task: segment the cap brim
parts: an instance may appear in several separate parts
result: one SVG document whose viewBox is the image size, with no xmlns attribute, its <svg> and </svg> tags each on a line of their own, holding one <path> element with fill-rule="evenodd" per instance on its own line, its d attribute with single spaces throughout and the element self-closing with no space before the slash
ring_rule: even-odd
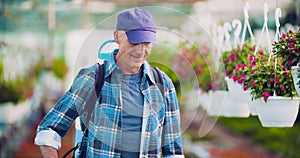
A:
<svg viewBox="0 0 300 158">
<path fill-rule="evenodd" d="M 151 43 L 156 45 L 157 44 L 156 41 L 156 32 L 148 30 L 134 30 L 126 32 L 127 37 L 130 42 L 134 44 L 145 43 Z"/>
</svg>

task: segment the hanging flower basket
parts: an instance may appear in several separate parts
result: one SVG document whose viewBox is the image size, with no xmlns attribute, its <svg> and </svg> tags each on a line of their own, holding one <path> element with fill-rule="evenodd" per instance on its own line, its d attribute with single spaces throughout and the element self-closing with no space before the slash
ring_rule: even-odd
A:
<svg viewBox="0 0 300 158">
<path fill-rule="evenodd" d="M 216 104 L 211 104 L 211 102 L 214 102 L 212 96 L 215 91 L 222 90 L 226 90 L 226 83 L 224 79 L 224 75 L 222 71 L 217 70 L 215 61 L 213 56 L 210 51 L 209 47 L 205 46 L 200 46 L 196 44 L 189 46 L 185 43 L 183 43 L 182 53 L 178 55 L 175 59 L 174 63 L 180 66 L 175 66 L 175 68 L 181 78 L 184 78 L 187 83 L 193 83 L 188 85 L 193 85 L 197 92 L 197 98 L 199 98 L 199 101 L 200 104 L 204 110 L 208 110 L 213 107 L 209 105 L 214 105 Z M 193 96 L 194 96 L 195 91 L 187 94 Z M 192 76 L 196 76 L 196 81 L 194 80 Z M 187 71 L 191 68 L 192 72 Z M 185 62 L 182 61 L 189 61 Z"/>
<path fill-rule="evenodd" d="M 222 53 L 222 61 L 224 65 L 225 69 L 225 76 L 226 74 L 225 80 L 226 80 L 229 92 L 228 99 L 234 100 L 234 103 L 230 104 L 236 107 L 229 108 L 228 110 L 224 110 L 224 115 L 230 117 L 248 117 L 250 114 L 250 110 L 248 104 L 249 103 L 251 99 L 249 91 L 246 89 L 241 85 L 246 75 L 243 73 L 239 73 L 242 71 L 237 71 L 239 68 L 244 66 L 250 64 L 250 60 L 248 59 L 252 58 L 256 47 L 251 44 L 251 41 L 247 41 L 244 45 L 240 46 L 238 46 L 230 51 L 226 51 Z"/>
<path fill-rule="evenodd" d="M 253 104 L 255 104 L 258 116 L 264 127 L 291 127 L 296 118 L 292 117 L 294 116 L 297 117 L 298 107 L 291 108 L 290 105 L 295 105 L 299 106 L 299 100 L 296 94 L 292 77 L 291 72 L 283 66 L 283 61 L 282 57 L 275 57 L 272 55 L 268 57 L 268 60 L 264 57 L 252 59 L 254 64 L 252 66 L 246 65 L 245 68 L 239 70 L 247 75 L 242 82 L 244 87 L 250 90 L 253 100 Z M 278 112 L 282 111 L 284 114 L 276 114 L 277 110 Z M 286 117 L 285 119 L 284 115 L 291 119 L 289 122 Z M 268 118 L 272 116 L 276 118 Z"/>
<path fill-rule="evenodd" d="M 287 32 L 282 34 L 279 40 L 273 43 L 273 52 L 276 56 L 281 57 L 282 57 L 283 61 L 282 63 L 286 69 L 292 71 L 293 78 L 295 87 L 299 97 L 300 95 L 299 89 L 300 83 L 300 77 L 299 73 L 300 63 L 300 27 L 298 31 L 294 31 L 290 30 Z M 298 68 L 298 73 L 297 70 L 297 66 Z"/>
</svg>

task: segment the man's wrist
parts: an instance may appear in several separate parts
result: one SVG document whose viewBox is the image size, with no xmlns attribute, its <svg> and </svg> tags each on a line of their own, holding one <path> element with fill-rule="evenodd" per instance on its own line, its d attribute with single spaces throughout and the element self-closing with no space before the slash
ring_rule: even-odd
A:
<svg viewBox="0 0 300 158">
<path fill-rule="evenodd" d="M 40 145 L 40 150 L 43 157 L 44 158 L 58 158 L 58 150 L 53 147 L 49 146 L 42 145 L 41 147 Z"/>
</svg>

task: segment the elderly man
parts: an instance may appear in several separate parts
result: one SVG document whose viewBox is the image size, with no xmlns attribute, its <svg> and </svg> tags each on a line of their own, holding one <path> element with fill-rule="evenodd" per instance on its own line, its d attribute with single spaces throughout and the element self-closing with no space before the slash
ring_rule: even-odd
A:
<svg viewBox="0 0 300 158">
<path fill-rule="evenodd" d="M 147 63 L 146 59 L 152 49 L 152 45 L 156 43 L 156 28 L 151 14 L 147 10 L 134 8 L 123 11 L 119 14 L 116 29 L 114 32 L 114 39 L 120 48 L 115 50 L 104 64 L 104 83 L 102 86 L 90 118 L 85 125 L 86 129 L 80 147 L 80 157 L 118 157 L 127 158 L 150 157 L 183 157 L 182 141 L 180 129 L 180 119 L 178 103 L 174 86 L 171 80 L 165 73 L 161 73 L 165 92 L 161 93 L 155 81 L 155 77 L 151 70 L 151 66 Z M 81 115 L 88 103 L 87 99 L 92 95 L 95 81 L 95 66 L 91 66 L 81 73 L 76 76 L 70 89 L 57 103 L 41 122 L 38 128 L 35 143 L 40 146 L 41 152 L 44 157 L 58 157 L 58 151 L 61 146 L 61 139 L 67 132 L 73 121 L 78 117 L 87 118 Z"/>
</svg>

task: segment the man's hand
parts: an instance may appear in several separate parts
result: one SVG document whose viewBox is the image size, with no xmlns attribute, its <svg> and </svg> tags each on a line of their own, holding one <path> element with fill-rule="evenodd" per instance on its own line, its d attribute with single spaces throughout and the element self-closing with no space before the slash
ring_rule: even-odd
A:
<svg viewBox="0 0 300 158">
<path fill-rule="evenodd" d="M 48 146 L 40 146 L 41 153 L 43 157 L 44 158 L 58 158 L 58 152 L 55 148 Z"/>
</svg>

